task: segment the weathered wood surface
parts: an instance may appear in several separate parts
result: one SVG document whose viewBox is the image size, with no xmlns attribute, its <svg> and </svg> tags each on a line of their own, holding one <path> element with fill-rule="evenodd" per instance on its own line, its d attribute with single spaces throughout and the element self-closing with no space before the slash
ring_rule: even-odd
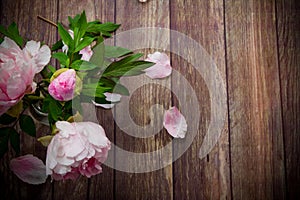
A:
<svg viewBox="0 0 300 200">
<path fill-rule="evenodd" d="M 300 199 L 300 193 L 300 41 L 300 3 L 296 0 L 273 0 L 267 1 L 243 0 L 231 1 L 215 0 L 211 1 L 201 0 L 150 0 L 146 3 L 141 3 L 137 0 L 117 0 L 113 1 L 97 0 L 72 1 L 62 0 L 51 1 L 47 0 L 1 0 L 0 21 L 5 26 L 14 21 L 18 24 L 22 35 L 29 39 L 41 40 L 50 45 L 58 38 L 56 28 L 36 18 L 39 14 L 53 21 L 60 21 L 67 25 L 67 16 L 73 16 L 85 9 L 89 20 L 98 19 L 104 22 L 110 21 L 122 24 L 118 33 L 140 27 L 154 27 L 169 28 L 180 32 L 190 37 L 202 45 L 215 62 L 226 84 L 227 92 L 226 96 L 228 115 L 223 132 L 217 144 L 205 159 L 199 160 L 198 155 L 200 146 L 207 131 L 211 113 L 210 96 L 207 86 L 201 75 L 194 70 L 192 65 L 183 58 L 171 52 L 167 52 L 171 57 L 173 68 L 183 75 L 195 89 L 199 103 L 199 109 L 192 112 L 201 112 L 200 127 L 192 144 L 181 157 L 170 165 L 156 171 L 136 174 L 119 171 L 103 165 L 103 173 L 89 179 L 82 177 L 75 181 L 51 182 L 38 186 L 27 185 L 16 178 L 9 169 L 9 160 L 16 155 L 11 151 L 0 160 L 0 194 L 5 199 Z M 167 88 L 181 89 L 181 83 L 169 78 L 156 84 L 144 85 L 134 92 L 130 100 L 130 114 L 136 124 L 143 125 L 149 124 L 151 113 L 150 106 L 159 103 L 166 109 L 171 105 L 182 106 L 180 101 Z M 99 124 L 103 125 L 110 140 L 119 147 L 132 152 L 148 152 L 160 149 L 173 140 L 164 130 L 152 137 L 144 139 L 129 136 L 114 123 L 113 113 L 109 110 L 98 109 L 97 113 Z M 31 153 L 45 159 L 45 149 L 31 138 L 22 135 L 22 154 Z M 162 42 L 150 34 L 141 36 L 142 40 Z M 138 165 L 146 163 L 153 164 L 150 157 L 144 160 L 136 160 L 132 165 Z M 172 48 L 172 33 L 164 38 L 164 43 Z M 116 167 L 122 159 L 116 154 L 112 156 Z M 146 54 L 163 49 L 141 49 Z M 177 147 L 175 143 L 168 151 L 173 152 Z M 39 133 L 44 135 L 45 127 L 41 127 Z M 122 41 L 115 40 L 116 45 L 123 45 Z M 187 47 L 183 47 L 188 52 L 192 50 Z M 143 82 L 142 76 L 139 82 Z"/>
</svg>

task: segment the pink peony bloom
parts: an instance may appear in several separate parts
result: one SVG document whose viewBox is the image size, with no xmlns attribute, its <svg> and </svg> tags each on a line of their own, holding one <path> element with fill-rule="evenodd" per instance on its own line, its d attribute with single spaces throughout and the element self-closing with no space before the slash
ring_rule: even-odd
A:
<svg viewBox="0 0 300 200">
<path fill-rule="evenodd" d="M 10 168 L 15 174 L 15 175 L 23 181 L 32 184 L 41 184 L 46 182 L 47 177 L 46 172 L 46 168 L 43 162 L 38 158 L 30 154 L 26 155 L 15 158 L 10 161 Z"/>
<path fill-rule="evenodd" d="M 76 80 L 76 73 L 74 69 L 70 69 L 64 72 L 63 72 L 51 82 L 48 88 L 49 94 L 55 99 L 61 101 L 68 101 L 72 99 L 73 99 L 75 90 Z"/>
<path fill-rule="evenodd" d="M 151 78 L 153 79 L 158 78 L 164 78 L 170 75 L 172 71 L 172 68 L 170 64 L 170 60 L 168 56 L 164 53 L 156 52 L 152 54 L 149 54 L 147 59 L 145 60 L 148 61 L 156 63 L 155 65 L 144 70 L 146 75 Z"/>
<path fill-rule="evenodd" d="M 35 89 L 36 85 L 33 81 L 35 74 L 41 71 L 46 64 L 50 61 L 51 52 L 48 46 L 44 45 L 41 48 L 39 42 L 31 41 L 28 42 L 23 50 L 12 40 L 6 37 L 0 46 L 0 116 L 4 113 L 11 107 L 18 103 L 23 97 L 27 93 L 32 93 Z"/>
<path fill-rule="evenodd" d="M 163 125 L 167 130 L 169 134 L 175 138 L 184 138 L 187 130 L 187 125 L 186 121 L 184 117 L 179 111 L 176 107 L 171 107 L 170 109 L 165 112 Z"/>
<path fill-rule="evenodd" d="M 85 48 L 80 51 L 79 50 L 79 54 L 81 54 L 82 55 L 81 60 L 89 61 L 93 54 L 93 52 L 91 48 L 91 45 L 86 46 Z M 65 53 L 69 52 L 68 51 L 68 46 L 64 43 L 62 44 L 64 44 L 62 48 L 62 51 Z M 72 30 L 70 30 L 68 31 L 71 37 L 74 38 L 74 34 Z"/>
<path fill-rule="evenodd" d="M 104 95 L 106 96 L 105 100 L 108 101 L 113 102 L 110 104 L 101 104 L 97 103 L 94 101 L 92 101 L 95 106 L 99 106 L 104 108 L 107 109 L 113 108 L 115 104 L 116 103 L 120 101 L 122 96 L 120 94 L 105 92 Z"/>
<path fill-rule="evenodd" d="M 106 136 L 104 129 L 100 125 L 90 122 L 75 122 L 71 123 L 64 121 L 56 121 L 56 127 L 59 131 L 53 138 L 50 143 L 47 150 L 46 167 L 46 171 L 47 175 L 51 175 L 53 179 L 57 180 L 74 179 L 81 175 L 88 177 L 98 174 L 102 172 L 101 164 L 107 159 L 108 151 L 110 148 L 110 142 Z"/>
</svg>

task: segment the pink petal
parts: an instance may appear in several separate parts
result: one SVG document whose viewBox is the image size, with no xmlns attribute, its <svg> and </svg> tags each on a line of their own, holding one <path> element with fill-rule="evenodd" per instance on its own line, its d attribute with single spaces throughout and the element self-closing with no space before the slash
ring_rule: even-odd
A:
<svg viewBox="0 0 300 200">
<path fill-rule="evenodd" d="M 106 96 L 105 100 L 107 101 L 114 102 L 110 104 L 101 104 L 97 103 L 94 101 L 92 101 L 95 106 L 99 106 L 106 109 L 110 109 L 114 107 L 115 104 L 113 104 L 120 101 L 122 96 L 121 95 L 116 93 L 111 93 L 107 92 L 103 94 Z"/>
<path fill-rule="evenodd" d="M 164 116 L 164 120 L 163 124 L 164 126 L 167 130 L 169 134 L 175 138 L 184 138 L 187 130 L 187 125 L 186 121 L 184 117 L 179 111 L 176 107 L 172 107 L 167 111 L 165 112 Z"/>
<path fill-rule="evenodd" d="M 149 54 L 147 59 L 145 60 L 148 61 L 152 62 L 157 63 L 151 67 L 144 70 L 146 75 L 151 78 L 153 79 L 158 78 L 164 78 L 168 76 L 172 73 L 172 68 L 170 64 L 170 60 L 168 56 L 164 53 L 156 52 L 153 54 Z"/>
<path fill-rule="evenodd" d="M 10 169 L 14 172 L 17 177 L 21 179 L 21 180 L 30 184 L 41 184 L 46 182 L 47 177 L 46 172 L 46 168 L 43 162 L 38 158 L 30 154 L 27 154 L 27 155 L 16 158 L 11 160 L 10 163 Z"/>
<path fill-rule="evenodd" d="M 11 48 L 17 50 L 17 51 L 21 51 L 20 47 L 12 40 L 10 38 L 6 37 L 4 37 L 4 41 L 1 43 L 1 47 L 7 48 L 7 49 Z"/>
<path fill-rule="evenodd" d="M 34 73 L 37 73 L 41 71 L 45 65 L 49 63 L 51 56 L 51 52 L 50 48 L 46 45 L 42 45 L 44 46 L 40 47 L 40 42 L 37 42 L 32 40 L 28 42 L 27 42 L 25 47 L 24 50 L 27 54 L 33 61 L 34 65 L 34 70 L 33 68 Z"/>
<path fill-rule="evenodd" d="M 70 123 L 66 121 L 57 121 L 55 124 L 56 128 L 59 129 L 60 133 L 61 136 L 67 138 L 68 138 L 70 134 L 72 135 L 76 133 L 76 131 L 73 125 Z"/>
<path fill-rule="evenodd" d="M 77 122 L 76 124 L 76 128 L 80 133 L 82 129 L 83 131 L 83 132 L 87 138 L 90 143 L 97 146 L 103 147 L 107 146 L 107 145 L 109 142 L 108 138 L 105 136 L 105 132 L 103 128 L 98 124 L 91 122 Z"/>
<path fill-rule="evenodd" d="M 81 60 L 89 61 L 93 54 L 93 52 L 90 45 L 86 47 L 79 52 L 79 54 L 80 54 L 82 55 Z"/>
<path fill-rule="evenodd" d="M 106 97 L 106 101 L 115 102 L 119 102 L 122 96 L 119 94 L 106 92 L 104 94 Z"/>
<path fill-rule="evenodd" d="M 95 106 L 99 106 L 106 109 L 110 109 L 114 107 L 115 104 L 111 103 L 112 104 L 102 104 L 96 103 L 96 102 L 92 100 L 92 102 Z"/>
</svg>

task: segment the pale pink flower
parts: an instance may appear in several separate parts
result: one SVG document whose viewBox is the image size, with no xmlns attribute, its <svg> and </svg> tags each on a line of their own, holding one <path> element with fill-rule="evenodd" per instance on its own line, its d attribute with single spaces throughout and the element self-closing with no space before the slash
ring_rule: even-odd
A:
<svg viewBox="0 0 300 200">
<path fill-rule="evenodd" d="M 108 151 L 110 148 L 110 142 L 106 136 L 103 128 L 98 124 L 90 122 L 75 122 L 71 123 L 64 121 L 59 121 L 55 124 L 59 132 L 54 136 L 49 145 L 47 150 L 46 167 L 46 171 L 47 175 L 51 175 L 53 179 L 57 180 L 66 179 L 74 179 L 81 175 L 88 177 L 98 174 L 102 172 L 101 164 L 107 159 Z"/>
<path fill-rule="evenodd" d="M 97 103 L 94 101 L 92 101 L 95 106 L 99 106 L 104 108 L 107 109 L 113 108 L 115 104 L 116 103 L 120 101 L 122 96 L 120 94 L 114 93 L 105 92 L 104 95 L 106 96 L 105 100 L 108 101 L 112 102 L 109 104 L 101 104 Z"/>
<path fill-rule="evenodd" d="M 0 115 L 6 112 L 9 108 L 18 103 L 23 97 L 27 93 L 32 93 L 35 89 L 36 85 L 33 81 L 35 74 L 41 71 L 46 64 L 50 61 L 51 52 L 48 46 L 44 45 L 41 48 L 39 42 L 31 41 L 27 42 L 25 47 L 22 51 L 20 48 L 14 41 L 6 37 L 0 46 Z"/>
<path fill-rule="evenodd" d="M 46 168 L 43 162 L 38 158 L 30 154 L 27 154 L 27 155 L 12 159 L 10 162 L 10 168 L 15 174 L 15 175 L 23 181 L 27 183 L 34 184 L 41 184 L 46 182 L 47 177 L 46 172 Z"/>
<path fill-rule="evenodd" d="M 49 94 L 55 99 L 61 101 L 68 101 L 72 99 L 73 99 L 75 90 L 76 82 L 76 73 L 74 69 L 70 69 L 64 72 L 63 72 L 51 82 L 48 88 Z"/>
<path fill-rule="evenodd" d="M 86 46 L 84 49 L 83 48 L 80 52 L 79 50 L 79 54 L 81 54 L 82 55 L 81 60 L 89 61 L 93 54 L 93 52 L 91 48 L 91 45 Z M 64 44 L 62 48 L 62 51 L 65 53 L 69 52 L 68 51 L 68 46 L 64 43 L 62 44 Z M 74 34 L 72 30 L 68 30 L 69 33 L 72 38 L 74 38 Z"/>
<path fill-rule="evenodd" d="M 170 60 L 168 56 L 164 53 L 156 52 L 152 54 L 148 54 L 148 56 L 146 60 L 144 61 L 149 61 L 155 63 L 155 65 L 144 70 L 146 75 L 151 78 L 153 79 L 160 78 L 164 78 L 170 75 L 172 71 L 172 68 L 170 64 Z"/>
<path fill-rule="evenodd" d="M 164 120 L 163 124 L 164 126 L 167 130 L 169 134 L 175 138 L 184 138 L 187 130 L 187 125 L 186 121 L 184 117 L 179 111 L 176 107 L 172 107 L 164 113 Z"/>
</svg>

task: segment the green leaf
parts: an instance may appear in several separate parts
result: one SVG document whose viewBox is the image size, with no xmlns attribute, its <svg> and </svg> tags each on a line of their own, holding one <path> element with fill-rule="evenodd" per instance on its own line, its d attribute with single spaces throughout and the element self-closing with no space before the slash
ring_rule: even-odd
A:
<svg viewBox="0 0 300 200">
<path fill-rule="evenodd" d="M 90 62 L 82 60 L 77 60 L 71 64 L 71 68 L 77 70 L 83 71 L 92 70 L 98 67 L 98 66 Z"/>
<path fill-rule="evenodd" d="M 33 137 L 36 137 L 36 129 L 35 124 L 32 118 L 28 115 L 23 114 L 23 115 L 20 116 L 19 123 L 21 130 L 28 134 L 29 135 Z"/>
<path fill-rule="evenodd" d="M 8 28 L 8 30 L 7 28 L 9 35 L 10 33 L 11 39 L 12 39 L 20 46 L 22 47 L 23 45 L 23 38 L 20 36 L 17 25 L 15 25 L 17 24 L 13 22 Z"/>
<path fill-rule="evenodd" d="M 0 116 L 0 124 L 6 125 L 10 124 L 16 120 L 17 118 L 11 116 L 5 113 L 4 114 Z"/>
<path fill-rule="evenodd" d="M 53 119 L 51 120 L 49 121 L 55 122 L 59 120 L 59 116 L 61 116 L 62 112 L 62 107 L 58 102 L 53 99 L 50 101 L 49 108 L 49 113 L 48 118 L 50 115 L 50 119 Z M 55 121 L 52 121 L 53 120 Z"/>
<path fill-rule="evenodd" d="M 12 128 L 6 127 L 2 128 L 0 128 L 0 158 L 2 158 L 4 154 L 8 151 L 8 146 L 9 134 L 9 130 Z"/>
<path fill-rule="evenodd" d="M 55 73 L 56 69 L 56 68 L 51 65 L 48 65 L 47 68 L 51 71 L 49 72 Z"/>
<path fill-rule="evenodd" d="M 0 44 L 5 40 L 2 38 L 0 38 Z"/>
<path fill-rule="evenodd" d="M 110 79 L 103 77 L 99 80 L 98 84 L 104 87 L 110 88 L 112 89 L 108 91 L 110 92 L 113 93 L 116 93 L 127 96 L 129 95 L 129 93 L 128 89 L 124 86 Z"/>
<path fill-rule="evenodd" d="M 117 93 L 122 95 L 129 96 L 130 95 L 129 91 L 126 87 L 121 84 L 116 84 L 114 88 L 113 89 L 112 93 Z"/>
<path fill-rule="evenodd" d="M 67 55 L 62 52 L 59 52 L 52 54 L 52 57 L 58 60 L 60 63 L 61 64 L 65 66 L 68 66 L 68 59 L 69 59 Z"/>
<path fill-rule="evenodd" d="M 85 12 L 84 10 L 80 16 L 79 20 L 78 21 L 79 31 L 80 29 L 79 34 L 79 38 L 83 38 L 84 35 L 86 31 L 88 25 Z"/>
<path fill-rule="evenodd" d="M 63 47 L 63 43 L 62 40 L 57 41 L 55 44 L 54 43 L 51 49 L 51 51 L 56 51 L 62 48 Z"/>
<path fill-rule="evenodd" d="M 9 132 L 10 143 L 17 155 L 18 154 L 20 153 L 20 135 L 15 129 L 11 128 Z"/>
<path fill-rule="evenodd" d="M 58 25 L 58 31 L 61 38 L 64 43 L 68 46 L 70 51 L 73 51 L 74 49 L 74 44 L 73 44 L 74 42 L 71 36 L 68 32 L 68 31 L 64 29 L 62 25 L 59 22 Z"/>
<path fill-rule="evenodd" d="M 92 43 L 94 39 L 95 38 L 90 37 L 86 37 L 82 39 L 76 47 L 77 48 L 73 51 L 76 52 L 77 52 L 81 50 Z"/>
<path fill-rule="evenodd" d="M 92 97 L 98 97 L 102 98 L 105 97 L 104 93 L 109 91 L 112 89 L 109 87 L 103 87 L 98 85 L 98 83 L 93 83 L 91 84 L 84 84 L 83 86 L 83 90 L 82 88 L 81 94 Z"/>
<path fill-rule="evenodd" d="M 120 24 L 116 24 L 109 22 L 101 24 L 91 24 L 90 22 L 87 28 L 87 32 L 97 33 L 102 32 L 100 33 L 108 34 L 108 33 L 116 31 L 120 26 Z"/>
<path fill-rule="evenodd" d="M 129 76 L 133 76 L 145 73 L 142 71 L 154 65 L 154 63 L 145 61 L 132 61 L 134 62 L 127 63 L 120 66 L 118 67 L 120 68 L 115 68 L 114 70 L 106 71 L 103 74 L 104 77 L 112 77 Z"/>
<path fill-rule="evenodd" d="M 100 43 L 93 48 L 93 54 L 91 58 L 90 57 L 90 62 L 100 67 L 101 70 L 103 65 L 104 59 L 104 43 L 102 42 Z"/>
<path fill-rule="evenodd" d="M 106 68 L 105 72 L 107 73 L 111 71 L 114 71 L 115 69 L 120 68 L 124 65 L 131 62 L 136 60 L 143 56 L 143 54 L 139 53 L 137 54 L 133 54 L 135 55 L 128 56 L 118 61 L 112 63 Z"/>
<path fill-rule="evenodd" d="M 105 57 L 108 58 L 118 58 L 126 55 L 132 53 L 132 51 L 128 49 L 116 46 L 105 46 Z"/>
<path fill-rule="evenodd" d="M 8 33 L 5 27 L 1 25 L 0 26 L 0 33 L 1 33 L 6 36 L 8 35 Z"/>
<path fill-rule="evenodd" d="M 49 105 L 52 98 L 49 94 L 45 97 L 45 98 L 42 105 L 42 112 L 47 113 L 49 113 Z"/>
<path fill-rule="evenodd" d="M 75 26 L 77 26 L 78 21 L 80 17 L 80 15 L 78 14 L 73 18 L 69 16 L 68 19 L 70 24 L 69 25 L 70 29 L 72 29 L 73 30 Z"/>
<path fill-rule="evenodd" d="M 21 47 L 23 46 L 23 39 L 20 35 L 18 29 L 18 28 L 15 22 L 11 23 L 13 24 L 10 24 L 8 28 L 7 27 L 7 31 L 3 26 L 0 26 L 0 33 L 1 33 L 6 36 L 13 40 Z"/>
</svg>

